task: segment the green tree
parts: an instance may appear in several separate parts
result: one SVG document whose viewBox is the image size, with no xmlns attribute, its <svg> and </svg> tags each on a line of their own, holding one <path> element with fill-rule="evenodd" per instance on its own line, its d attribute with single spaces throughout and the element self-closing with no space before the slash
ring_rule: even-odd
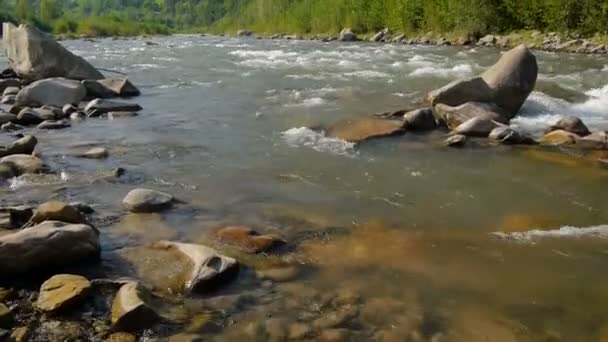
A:
<svg viewBox="0 0 608 342">
<path fill-rule="evenodd" d="M 44 22 L 49 23 L 57 19 L 61 16 L 62 11 L 61 7 L 61 3 L 57 0 L 40 0 L 40 19 Z"/>
<path fill-rule="evenodd" d="M 31 0 L 16 0 L 15 7 L 15 15 L 18 19 L 22 21 L 26 21 L 32 18 L 33 14 L 32 9 L 33 11 Z"/>
</svg>

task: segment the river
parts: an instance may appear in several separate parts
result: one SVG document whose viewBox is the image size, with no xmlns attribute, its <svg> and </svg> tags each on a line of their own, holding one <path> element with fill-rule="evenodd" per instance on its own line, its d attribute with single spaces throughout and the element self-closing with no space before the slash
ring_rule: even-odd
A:
<svg viewBox="0 0 608 342">
<path fill-rule="evenodd" d="M 61 131 L 37 132 L 40 151 L 57 175 L 20 178 L 0 190 L 4 203 L 34 203 L 53 197 L 93 204 L 100 217 L 103 253 L 102 270 L 109 275 L 133 275 L 114 256 L 122 249 L 162 239 L 200 241 L 215 228 L 239 223 L 282 236 L 293 246 L 289 253 L 272 257 L 251 257 L 261 270 L 271 264 L 297 266 L 299 274 L 289 282 L 260 281 L 248 267 L 230 289 L 201 300 L 187 301 L 189 317 L 210 314 L 213 322 L 195 332 L 221 340 L 267 340 L 289 334 L 297 321 L 314 330 L 320 317 L 340 315 L 337 326 L 349 341 L 603 341 L 608 338 L 608 277 L 602 270 L 608 260 L 608 169 L 563 153 L 509 146 L 448 149 L 439 144 L 445 133 L 409 134 L 354 146 L 305 127 L 323 126 L 342 118 L 420 107 L 425 93 L 455 79 L 480 73 L 497 60 L 501 53 L 493 49 L 227 38 L 179 36 L 151 38 L 156 45 L 147 45 L 144 40 L 65 41 L 66 46 L 98 67 L 124 72 L 143 93 L 135 100 L 145 108 L 138 117 L 111 120 L 89 119 Z M 579 115 L 591 129 L 608 129 L 608 64 L 605 57 L 536 52 L 540 70 L 537 88 L 512 124 L 538 134 L 563 115 Z M 186 203 L 162 215 L 126 215 L 120 199 L 133 187 L 147 187 L 171 193 Z M 68 154 L 91 145 L 107 146 L 111 158 L 102 161 L 71 158 Z M 106 177 L 116 166 L 128 170 L 120 180 Z M 161 264 L 153 278 L 170 276 L 171 270 Z"/>
</svg>

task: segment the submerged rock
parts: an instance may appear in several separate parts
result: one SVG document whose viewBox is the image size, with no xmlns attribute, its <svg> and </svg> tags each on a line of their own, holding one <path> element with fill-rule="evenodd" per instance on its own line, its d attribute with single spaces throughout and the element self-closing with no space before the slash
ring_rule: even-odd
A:
<svg viewBox="0 0 608 342">
<path fill-rule="evenodd" d="M 0 128 L 2 131 L 9 132 L 13 132 L 21 130 L 22 130 L 26 127 L 21 126 L 12 122 L 8 122 L 6 123 L 1 125 Z"/>
<path fill-rule="evenodd" d="M 328 136 L 344 140 L 350 142 L 355 142 L 357 143 L 376 138 L 388 137 L 405 133 L 405 122 L 401 120 L 383 119 L 371 117 L 366 118 L 348 119 L 339 121 L 330 126 L 326 129 L 326 133 Z"/>
<path fill-rule="evenodd" d="M 538 72 L 538 66 L 534 54 L 523 44 L 503 54 L 497 63 L 480 76 L 464 80 L 458 80 L 428 94 L 426 100 L 434 107 L 440 104 L 456 107 L 469 102 L 477 102 L 491 104 L 501 109 L 495 112 L 501 116 L 493 120 L 506 123 L 518 113 L 521 107 L 534 88 Z"/>
<path fill-rule="evenodd" d="M 37 144 L 37 139 L 31 135 L 27 135 L 23 137 L 4 147 L 0 147 L 0 158 L 8 155 L 19 154 L 32 154 Z"/>
<path fill-rule="evenodd" d="M 162 211 L 171 207 L 174 201 L 174 199 L 172 195 L 162 192 L 146 189 L 134 189 L 129 192 L 123 200 L 123 203 L 128 210 L 135 213 L 146 213 Z"/>
<path fill-rule="evenodd" d="M 79 80 L 86 79 L 100 79 L 104 78 L 100 72 L 82 58 L 71 53 L 60 44 L 55 41 L 49 36 L 43 33 L 31 25 L 22 25 L 16 27 L 10 23 L 3 23 L 3 40 L 10 66 L 19 77 L 29 80 L 36 80 L 53 77 L 62 77 Z"/>
<path fill-rule="evenodd" d="M 75 155 L 80 158 L 91 159 L 104 159 L 108 157 L 109 153 L 107 149 L 103 147 L 94 147 L 96 148 L 91 148 L 91 149 L 82 153 Z"/>
<path fill-rule="evenodd" d="M 112 304 L 111 322 L 113 331 L 123 331 L 132 332 L 137 331 L 152 327 L 161 320 L 160 315 L 156 312 L 151 303 L 152 294 L 145 288 L 137 282 L 129 282 L 120 287 Z"/>
<path fill-rule="evenodd" d="M 172 249 L 181 253 L 189 259 L 193 265 L 190 276 L 185 285 L 186 290 L 193 293 L 203 293 L 222 285 L 231 280 L 238 274 L 239 268 L 238 262 L 234 259 L 220 254 L 215 250 L 206 246 L 202 245 L 182 243 L 166 241 L 160 241 L 154 245 L 155 248 Z"/>
<path fill-rule="evenodd" d="M 456 127 L 453 131 L 454 134 L 461 135 L 477 137 L 488 137 L 491 132 L 499 125 L 492 120 L 480 117 L 473 117 Z"/>
<path fill-rule="evenodd" d="M 284 245 L 285 242 L 277 237 L 269 235 L 262 235 L 248 227 L 242 226 L 233 226 L 231 227 L 227 227 L 222 229 L 217 232 L 217 237 L 224 242 L 236 246 L 245 251 L 252 253 L 256 253 L 267 252 L 277 247 Z"/>
<path fill-rule="evenodd" d="M 587 127 L 580 118 L 571 116 L 560 119 L 556 124 L 554 124 L 548 129 L 547 133 L 557 130 L 562 130 L 573 133 L 582 137 L 592 134 Z"/>
<path fill-rule="evenodd" d="M 28 173 L 33 174 L 43 173 L 47 170 L 47 166 L 43 162 L 42 160 L 32 155 L 26 154 L 15 154 L 7 156 L 0 159 L 0 164 L 10 165 L 17 173 L 19 175 Z"/>
<path fill-rule="evenodd" d="M 99 238 L 98 232 L 93 227 L 83 224 L 71 224 L 55 221 L 48 221 L 38 225 L 0 237 L 0 275 L 5 276 L 16 274 L 26 274 L 32 270 L 41 269 L 47 271 L 51 268 L 68 266 L 89 259 L 98 259 L 100 251 Z"/>
<path fill-rule="evenodd" d="M 77 104 L 85 98 L 86 94 L 86 88 L 79 82 L 74 80 L 63 78 L 49 78 L 37 81 L 23 88 L 16 97 L 16 102 L 22 105 L 35 106 L 50 105 L 58 107 L 62 107 L 66 104 Z"/>
<path fill-rule="evenodd" d="M 91 288 L 90 282 L 84 277 L 78 275 L 60 274 L 52 277 L 43 283 L 35 306 L 40 310 L 47 312 L 57 312 L 78 304 L 87 296 Z"/>
<path fill-rule="evenodd" d="M 140 96 L 140 91 L 126 78 L 110 78 L 112 79 L 92 80 L 86 80 L 82 81 L 87 91 L 87 96 L 94 98 L 123 97 Z"/>
</svg>

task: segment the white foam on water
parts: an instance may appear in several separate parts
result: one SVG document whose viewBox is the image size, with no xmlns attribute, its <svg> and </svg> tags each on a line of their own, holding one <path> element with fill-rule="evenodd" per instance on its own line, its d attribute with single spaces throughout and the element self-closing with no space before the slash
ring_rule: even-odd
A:
<svg viewBox="0 0 608 342">
<path fill-rule="evenodd" d="M 442 67 L 436 66 L 422 67 L 417 69 L 410 73 L 410 76 L 414 77 L 418 77 L 437 76 L 446 78 L 451 77 L 463 77 L 471 75 L 473 72 L 472 66 L 469 64 L 460 64 L 453 67 Z"/>
<path fill-rule="evenodd" d="M 287 107 L 312 107 L 321 106 L 327 103 L 328 102 L 324 99 L 320 97 L 315 97 L 311 98 L 307 98 L 298 103 L 293 103 L 284 105 Z"/>
<path fill-rule="evenodd" d="M 551 238 L 553 239 L 558 238 L 578 238 L 595 237 L 604 239 L 608 238 L 608 225 L 601 225 L 597 226 L 585 227 L 582 228 L 578 227 L 566 226 L 553 230 L 533 230 L 522 232 L 515 232 L 511 233 L 497 232 L 491 234 L 503 239 L 511 240 L 521 242 L 533 242 L 537 240 Z"/>
<path fill-rule="evenodd" d="M 355 156 L 355 149 L 354 151 L 355 144 L 336 138 L 326 137 L 324 132 L 319 132 L 306 127 L 301 127 L 297 128 L 291 128 L 281 133 L 281 135 L 288 145 L 295 147 L 299 147 L 303 146 L 312 148 L 317 151 L 330 153 L 338 155 L 351 156 Z"/>
<path fill-rule="evenodd" d="M 140 64 L 134 64 L 131 66 L 146 70 L 149 69 L 159 69 L 164 67 L 162 66 L 157 64 L 147 63 L 144 63 Z"/>
<path fill-rule="evenodd" d="M 392 76 L 387 73 L 382 72 L 378 71 L 368 70 L 359 70 L 361 71 L 356 71 L 343 74 L 348 77 L 367 78 L 389 78 Z"/>
</svg>

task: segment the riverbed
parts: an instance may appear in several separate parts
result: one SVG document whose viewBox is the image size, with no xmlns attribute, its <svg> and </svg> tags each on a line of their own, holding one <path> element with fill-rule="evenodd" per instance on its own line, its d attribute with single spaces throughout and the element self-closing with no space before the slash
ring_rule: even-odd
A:
<svg viewBox="0 0 608 342">
<path fill-rule="evenodd" d="M 490 146 L 450 150 L 439 143 L 446 133 L 410 134 L 356 145 L 329 137 L 309 127 L 321 127 L 339 119 L 420 107 L 425 93 L 458 78 L 479 74 L 501 57 L 498 50 L 484 48 L 247 39 L 179 35 L 141 40 L 65 41 L 64 45 L 97 67 L 126 73 L 143 94 L 134 100 L 145 108 L 138 117 L 86 120 L 59 131 L 35 131 L 41 154 L 57 174 L 21 177 L 0 189 L 3 203 L 36 203 L 52 198 L 89 203 L 98 211 L 103 253 L 100 273 L 107 277 L 134 275 L 116 259 L 121 250 L 161 239 L 205 242 L 210 231 L 226 225 L 248 225 L 280 236 L 290 243 L 290 250 L 278 256 L 255 256 L 231 287 L 206 298 L 187 300 L 187 321 L 208 313 L 214 323 L 189 331 L 221 340 L 265 340 L 288 335 L 296 322 L 312 330 L 306 337 L 315 339 L 320 328 L 336 328 L 350 341 L 596 341 L 608 338 L 608 322 L 604 309 L 608 304 L 608 277 L 601 271 L 608 259 L 608 203 L 605 192 L 608 168 L 570 153 L 530 147 Z M 564 115 L 577 115 L 593 130 L 608 129 L 608 64 L 605 57 L 537 52 L 540 72 L 536 89 L 512 124 L 536 136 Z M 160 215 L 126 214 L 120 200 L 133 187 L 153 188 L 173 194 L 186 204 Z M 110 159 L 85 161 L 68 156 L 73 152 L 99 145 L 109 148 Z M 253 272 L 275 267 L 298 271 L 286 281 L 265 281 Z M 336 325 L 317 321 L 331 315 L 342 318 Z M 110 176 L 119 166 L 127 171 L 119 180 Z M 157 274 L 148 278 L 164 278 L 162 262 Z M 12 140 L 6 133 L 1 142 Z"/>
</svg>

